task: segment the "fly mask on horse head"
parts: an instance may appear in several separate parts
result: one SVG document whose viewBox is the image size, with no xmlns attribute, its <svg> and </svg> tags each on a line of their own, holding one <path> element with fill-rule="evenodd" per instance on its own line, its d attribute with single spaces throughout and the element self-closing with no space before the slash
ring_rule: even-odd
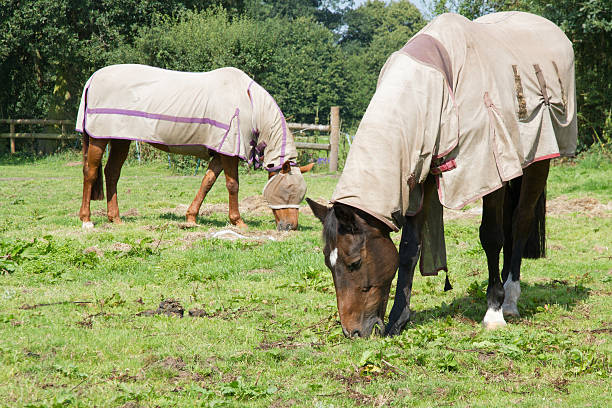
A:
<svg viewBox="0 0 612 408">
<path fill-rule="evenodd" d="M 370 335 L 373 320 L 383 319 L 391 282 L 399 264 L 399 270 L 395 300 L 385 332 L 394 335 L 402 330 L 410 316 L 409 306 L 414 270 L 418 263 L 422 275 L 434 275 L 441 270 L 447 270 L 442 207 L 458 209 L 480 198 L 484 199 L 480 238 L 487 256 L 489 275 L 487 295 L 488 309 L 482 324 L 490 328 L 505 325 L 503 315 L 516 315 L 521 261 L 532 252 L 527 243 L 530 230 L 539 234 L 539 250 L 533 249 L 533 258 L 544 254 L 545 188 L 550 158 L 574 155 L 577 139 L 573 49 L 570 41 L 557 26 L 542 17 L 522 12 L 491 13 L 472 22 L 456 14 L 444 14 L 431 21 L 401 49 L 390 56 L 381 71 L 375 93 L 359 126 L 329 207 L 307 200 L 314 213 L 323 223 L 325 263 L 334 275 L 340 318 L 345 334 L 352 336 Z M 388 231 L 401 229 L 402 234 L 398 256 Z M 504 248 L 502 279 L 499 270 L 499 251 Z M 357 292 L 357 288 L 374 293 L 370 298 Z M 518 200 L 507 199 L 515 193 Z"/>
</svg>

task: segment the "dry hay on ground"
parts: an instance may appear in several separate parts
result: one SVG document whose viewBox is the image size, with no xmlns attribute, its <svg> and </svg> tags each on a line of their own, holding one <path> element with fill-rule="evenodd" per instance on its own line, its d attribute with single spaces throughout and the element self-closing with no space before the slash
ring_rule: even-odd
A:
<svg viewBox="0 0 612 408">
<path fill-rule="evenodd" d="M 592 218 L 604 218 L 612 216 L 612 201 L 605 204 L 592 197 L 580 197 L 571 199 L 564 195 L 551 199 L 547 199 L 546 208 L 547 215 L 560 216 L 576 213 L 580 215 Z M 469 206 L 465 209 L 461 210 L 453 210 L 444 208 L 444 220 L 450 220 L 461 219 L 480 218 L 482 214 L 482 206 L 481 202 L 474 206 Z"/>
<path fill-rule="evenodd" d="M 574 213 L 589 217 L 610 217 L 612 214 L 612 201 L 604 204 L 594 198 L 588 197 L 582 197 L 571 199 L 564 195 L 563 195 L 547 201 L 547 214 L 558 215 L 562 215 Z"/>
</svg>

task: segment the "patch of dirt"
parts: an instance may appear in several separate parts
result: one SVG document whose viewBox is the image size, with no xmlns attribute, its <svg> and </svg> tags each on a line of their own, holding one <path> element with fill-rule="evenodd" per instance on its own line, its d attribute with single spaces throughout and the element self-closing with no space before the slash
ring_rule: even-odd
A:
<svg viewBox="0 0 612 408">
<path fill-rule="evenodd" d="M 127 367 L 124 372 L 119 372 L 115 369 L 112 370 L 110 375 L 109 380 L 112 380 L 120 382 L 134 382 L 140 380 L 142 380 L 144 377 L 142 373 L 138 373 L 135 375 L 131 375 L 129 370 Z"/>
<path fill-rule="evenodd" d="M 249 230 L 251 229 L 243 230 L 234 226 L 228 226 L 219 230 L 212 229 L 204 236 L 209 239 L 213 238 L 222 239 L 235 240 L 239 239 L 243 240 L 254 241 L 261 243 L 272 241 L 282 241 L 298 233 L 295 231 L 285 231 L 269 230 L 265 231 L 257 230 Z"/>
<path fill-rule="evenodd" d="M 583 197 L 571 199 L 564 195 L 563 195 L 547 201 L 547 214 L 558 215 L 562 215 L 574 213 L 578 213 L 591 218 L 596 217 L 608 217 L 612 216 L 612 200 L 606 204 L 604 204 L 592 197 Z"/>
<path fill-rule="evenodd" d="M 128 252 L 132 249 L 132 245 L 125 243 L 117 242 L 112 244 L 109 248 L 110 251 L 115 252 Z"/>
<path fill-rule="evenodd" d="M 182 318 L 184 314 L 184 309 L 182 305 L 177 300 L 171 299 L 167 299 L 162 301 L 161 301 L 158 308 L 154 310 L 153 309 L 140 312 L 135 315 L 140 316 L 151 316 L 155 315 L 164 314 L 168 316 L 177 316 Z"/>
<path fill-rule="evenodd" d="M 224 308 L 219 310 L 213 311 L 207 311 L 204 309 L 193 309 L 188 312 L 189 316 L 196 317 L 219 318 L 223 320 L 233 320 L 244 314 L 248 312 L 254 311 L 258 309 L 257 307 L 252 308 L 240 307 L 241 308 L 233 309 L 230 308 L 226 309 Z"/>
<path fill-rule="evenodd" d="M 165 368 L 180 371 L 185 369 L 186 365 L 183 360 L 179 357 L 173 357 L 169 356 L 159 362 L 160 365 Z"/>
<path fill-rule="evenodd" d="M 94 253 L 100 258 L 103 257 L 104 253 L 101 249 L 96 246 L 91 246 L 93 247 L 89 247 L 83 250 L 83 254 Z"/>
<path fill-rule="evenodd" d="M 137 209 L 133 208 L 131 208 L 123 212 L 120 208 L 120 217 L 139 217 L 140 215 Z M 107 215 L 107 210 L 103 208 L 99 208 L 99 209 L 92 211 L 91 215 L 93 216 L 106 217 Z M 75 214 L 78 216 L 78 213 Z"/>
<path fill-rule="evenodd" d="M 82 166 L 83 164 L 83 162 L 81 161 L 72 161 L 74 162 L 70 162 L 66 163 L 66 166 L 71 167 Z"/>
</svg>

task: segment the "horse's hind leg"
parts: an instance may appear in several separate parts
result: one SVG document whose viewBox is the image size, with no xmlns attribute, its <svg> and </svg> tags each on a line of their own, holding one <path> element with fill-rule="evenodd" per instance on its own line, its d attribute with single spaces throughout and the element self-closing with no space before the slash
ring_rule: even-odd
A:
<svg viewBox="0 0 612 408">
<path fill-rule="evenodd" d="M 499 189 L 483 197 L 483 209 L 482 220 L 480 228 L 480 238 L 482 246 L 486 254 L 489 274 L 487 293 L 487 311 L 483 320 L 483 325 L 487 328 L 492 329 L 506 325 L 502 311 L 502 304 L 504 300 L 504 291 L 500 277 L 499 264 L 499 257 L 504 238 L 503 233 L 503 204 L 505 193 L 505 186 Z"/>
<path fill-rule="evenodd" d="M 107 216 L 108 220 L 114 223 L 121 223 L 118 206 L 117 195 L 117 185 L 120 175 L 122 166 L 126 159 L 129 152 L 130 141 L 128 140 L 112 139 L 110 143 L 110 153 L 104 171 L 106 179 L 107 197 Z"/>
<path fill-rule="evenodd" d="M 512 241 L 509 259 L 504 262 L 504 272 L 509 271 L 504 284 L 505 298 L 503 305 L 503 315 L 508 316 L 519 316 L 517 304 L 521 292 L 520 287 L 520 273 L 521 263 L 530 232 L 533 226 L 536 215 L 535 209 L 538 201 L 544 192 L 549 170 L 549 159 L 531 164 L 525 169 L 520 187 L 520 193 L 516 207 L 512 215 Z M 537 216 L 545 217 L 545 212 Z M 539 231 L 538 234 L 544 234 L 544 231 Z"/>
<path fill-rule="evenodd" d="M 93 224 L 91 221 L 91 216 L 90 203 L 91 199 L 102 199 L 98 196 L 104 193 L 101 191 L 97 192 L 95 191 L 96 182 L 101 183 L 98 179 L 101 175 L 100 167 L 102 159 L 108 140 L 102 139 L 95 139 L 87 137 L 87 141 L 84 140 L 83 175 L 83 189 L 82 204 L 79 212 L 79 216 L 82 221 L 82 228 L 93 228 Z M 99 189 L 102 190 L 101 184 Z"/>
<path fill-rule="evenodd" d="M 208 166 L 208 168 L 203 179 L 200 187 L 193 201 L 189 207 L 186 214 L 186 222 L 195 224 L 197 221 L 197 216 L 203 201 L 215 182 L 219 175 L 223 170 L 221 159 L 219 154 L 215 154 Z"/>
<path fill-rule="evenodd" d="M 238 179 L 238 168 L 239 158 L 221 155 L 221 159 L 226 179 L 226 185 L 229 195 L 229 218 L 231 223 L 241 228 L 247 228 L 247 226 L 242 219 L 240 215 L 238 203 L 239 182 Z"/>
</svg>

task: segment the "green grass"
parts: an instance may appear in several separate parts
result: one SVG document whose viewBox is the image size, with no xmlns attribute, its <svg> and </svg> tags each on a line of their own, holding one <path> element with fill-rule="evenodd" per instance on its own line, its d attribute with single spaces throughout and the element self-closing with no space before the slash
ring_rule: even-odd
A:
<svg viewBox="0 0 612 408">
<path fill-rule="evenodd" d="M 205 406 L 291 406 L 314 407 L 389 406 L 518 406 L 535 407 L 611 406 L 612 326 L 612 217 L 576 212 L 548 216 L 548 258 L 524 261 L 520 310 L 522 317 L 499 331 L 484 331 L 479 324 L 485 311 L 486 261 L 478 240 L 478 218 L 464 218 L 446 223 L 446 232 L 452 292 L 443 292 L 444 277 L 416 278 L 412 303 L 415 317 L 403 334 L 394 338 L 344 339 L 339 325 L 331 276 L 322 260 L 319 222 L 312 216 L 300 215 L 300 231 L 277 236 L 278 240 L 227 241 L 205 238 L 208 232 L 226 228 L 227 213 L 215 213 L 199 219 L 200 227 L 185 230 L 175 207 L 190 204 L 202 176 L 178 176 L 163 161 L 140 165 L 130 160 L 119 183 L 119 209 L 128 214 L 122 226 L 109 225 L 102 214 L 104 202 L 93 202 L 95 231 L 83 232 L 78 217 L 81 189 L 81 167 L 65 165 L 79 157 L 68 154 L 35 160 L 3 157 L 0 165 L 0 406 L 62 407 L 83 406 Z M 605 204 L 612 200 L 612 166 L 606 157 L 593 155 L 551 169 L 548 197 L 589 198 Z M 310 197 L 329 198 L 338 178 L 322 172 L 305 175 Z M 265 182 L 265 174 L 241 170 L 240 199 L 259 194 Z M 185 309 L 185 317 L 137 315 L 169 298 L 178 300 Z M 243 214 L 252 234 L 265 236 L 274 225 L 272 215 Z M 226 203 L 227 196 L 222 177 L 206 199 L 206 203 Z M 187 316 L 190 309 L 204 309 L 205 317 Z"/>
</svg>

